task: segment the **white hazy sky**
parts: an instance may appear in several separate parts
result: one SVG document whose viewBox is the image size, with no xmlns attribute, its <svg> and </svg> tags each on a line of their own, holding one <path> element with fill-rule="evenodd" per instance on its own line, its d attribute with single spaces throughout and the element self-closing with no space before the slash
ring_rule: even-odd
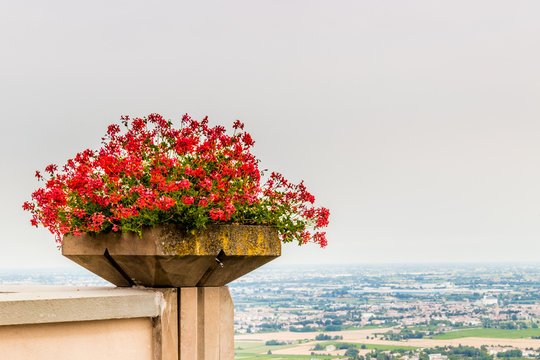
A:
<svg viewBox="0 0 540 360">
<path fill-rule="evenodd" d="M 304 179 L 321 204 L 332 209 L 328 248 L 287 246 L 279 263 L 493 261 L 540 261 L 540 1 L 335 0 L 239 1 L 0 1 L 0 112 L 1 116 L 0 267 L 68 265 L 46 230 L 32 228 L 20 206 L 37 186 L 33 172 L 51 163 L 63 163 L 81 149 L 97 147 L 107 125 L 117 121 L 122 113 L 140 117 L 155 111 L 175 121 L 185 112 L 197 118 L 208 115 L 212 123 L 232 124 L 235 119 L 243 120 L 256 141 L 255 150 L 265 168 L 279 171 L 295 181 Z"/>
</svg>

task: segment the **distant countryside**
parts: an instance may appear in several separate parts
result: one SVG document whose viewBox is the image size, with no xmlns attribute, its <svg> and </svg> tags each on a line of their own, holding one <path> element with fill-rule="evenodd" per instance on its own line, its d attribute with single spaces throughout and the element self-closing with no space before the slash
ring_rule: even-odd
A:
<svg viewBox="0 0 540 360">
<path fill-rule="evenodd" d="M 322 359 L 405 360 L 540 359 L 540 265 L 504 265 L 459 265 L 290 267 L 264 268 L 231 284 L 231 288 L 236 306 L 236 359 Z"/>
<path fill-rule="evenodd" d="M 362 266 L 358 265 L 310 266 L 283 266 L 268 265 L 230 284 L 235 306 L 235 359 L 326 359 L 379 360 L 497 360 L 540 359 L 540 264 L 484 265 L 396 265 Z M 0 272 L 0 284 L 107 285 L 104 281 L 83 270 L 37 269 L 33 270 L 13 270 Z"/>
</svg>

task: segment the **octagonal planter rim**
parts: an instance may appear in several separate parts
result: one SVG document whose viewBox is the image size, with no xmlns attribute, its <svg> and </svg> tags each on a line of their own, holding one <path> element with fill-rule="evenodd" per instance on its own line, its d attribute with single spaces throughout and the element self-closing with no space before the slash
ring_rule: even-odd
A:
<svg viewBox="0 0 540 360">
<path fill-rule="evenodd" d="M 141 237 L 134 233 L 104 233 L 91 235 L 87 234 L 76 237 L 68 234 L 64 238 L 62 250 L 63 255 L 101 277 L 118 286 L 177 287 L 206 286 L 223 286 L 274 259 L 281 255 L 281 245 L 276 228 L 272 226 L 255 225 L 215 224 L 188 234 L 181 225 L 168 224 L 143 229 Z"/>
</svg>

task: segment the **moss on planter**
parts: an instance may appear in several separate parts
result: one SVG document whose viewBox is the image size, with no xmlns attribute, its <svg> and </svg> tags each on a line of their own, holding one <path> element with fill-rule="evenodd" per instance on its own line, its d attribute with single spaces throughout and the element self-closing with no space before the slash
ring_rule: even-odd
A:
<svg viewBox="0 0 540 360">
<path fill-rule="evenodd" d="M 281 246 L 275 228 L 268 226 L 224 225 L 213 225 L 206 229 L 197 231 L 192 234 L 188 234 L 184 231 L 180 231 L 173 226 L 163 227 L 160 229 L 155 229 L 150 236 L 159 238 L 163 253 L 167 253 L 180 256 L 197 255 L 218 255 L 222 250 L 226 255 L 247 256 L 272 255 L 280 256 L 281 250 Z M 154 233 L 159 231 L 159 235 Z"/>
<path fill-rule="evenodd" d="M 169 225 L 144 229 L 141 237 L 133 233 L 116 234 L 112 233 L 92 235 L 87 234 L 77 237 L 65 236 L 62 251 L 63 255 L 98 275 L 118 286 L 139 285 L 157 287 L 214 286 L 222 286 L 276 258 L 281 255 L 281 243 L 276 229 L 270 226 L 228 225 L 215 225 L 190 233 L 176 225 Z"/>
</svg>

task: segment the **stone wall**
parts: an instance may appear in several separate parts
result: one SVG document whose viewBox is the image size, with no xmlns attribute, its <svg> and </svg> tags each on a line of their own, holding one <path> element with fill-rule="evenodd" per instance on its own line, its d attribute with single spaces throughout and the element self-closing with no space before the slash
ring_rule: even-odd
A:
<svg viewBox="0 0 540 360">
<path fill-rule="evenodd" d="M 88 359 L 143 360 L 232 360 L 234 356 L 233 321 L 233 304 L 227 287 L 176 288 L 153 289 L 102 287 L 0 286 L 0 353 L 2 359 L 19 360 L 25 359 L 84 360 Z"/>
</svg>

